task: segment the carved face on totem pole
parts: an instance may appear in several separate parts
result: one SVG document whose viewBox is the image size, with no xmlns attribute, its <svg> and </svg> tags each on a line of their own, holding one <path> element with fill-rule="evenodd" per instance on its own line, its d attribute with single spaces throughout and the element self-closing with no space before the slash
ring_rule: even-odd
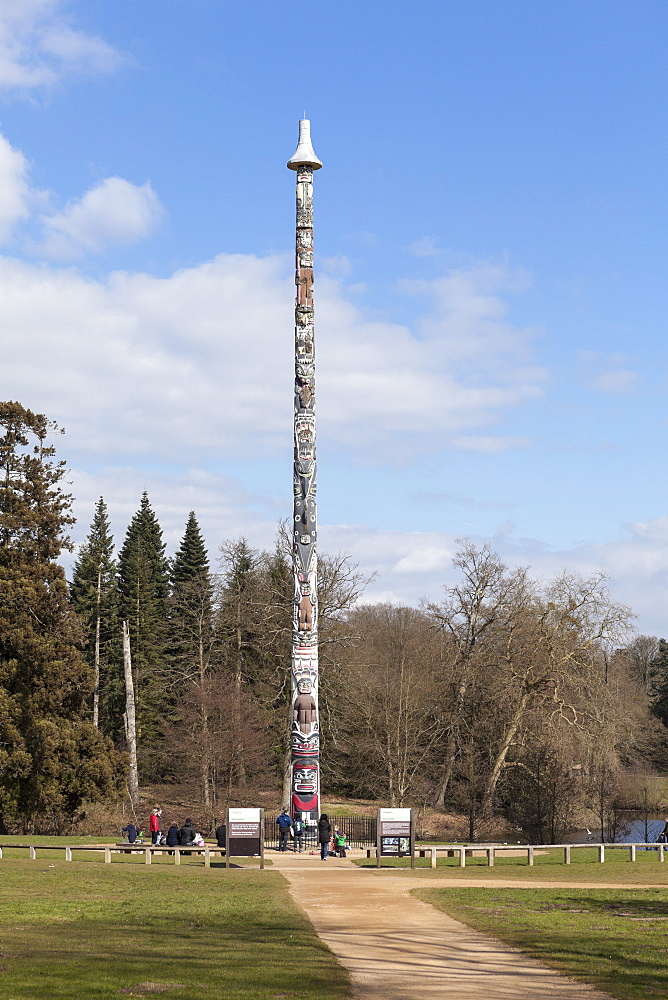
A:
<svg viewBox="0 0 668 1000">
<path fill-rule="evenodd" d="M 293 767 L 292 776 L 292 803 L 293 811 L 298 810 L 302 812 L 309 811 L 318 807 L 317 801 L 319 785 L 319 765 L 316 759 L 296 763 Z"/>
</svg>

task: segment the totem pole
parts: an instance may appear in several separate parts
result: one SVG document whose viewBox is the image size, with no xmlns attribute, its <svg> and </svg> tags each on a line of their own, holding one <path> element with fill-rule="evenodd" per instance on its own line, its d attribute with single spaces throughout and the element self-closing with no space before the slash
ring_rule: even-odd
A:
<svg viewBox="0 0 668 1000">
<path fill-rule="evenodd" d="M 291 672 L 291 814 L 299 812 L 307 823 L 318 819 L 320 786 L 319 773 L 318 657 L 317 619 L 316 480 L 315 369 L 313 283 L 313 172 L 323 166 L 312 149 L 309 120 L 300 120 L 298 149 L 288 162 L 287 167 L 296 171 L 296 287 L 295 326 L 294 460 L 294 495 L 292 537 L 294 594 Z"/>
</svg>

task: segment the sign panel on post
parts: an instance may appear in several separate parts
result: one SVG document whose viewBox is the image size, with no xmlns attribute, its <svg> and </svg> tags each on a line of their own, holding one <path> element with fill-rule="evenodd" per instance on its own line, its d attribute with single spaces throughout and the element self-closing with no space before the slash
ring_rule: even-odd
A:
<svg viewBox="0 0 668 1000">
<path fill-rule="evenodd" d="M 413 831 L 412 810 L 408 808 L 380 808 L 378 812 L 377 827 L 377 860 L 380 865 L 380 857 L 396 857 L 413 856 Z"/>
<path fill-rule="evenodd" d="M 259 808 L 229 808 L 227 818 L 227 851 L 228 865 L 230 856 L 264 856 L 263 817 L 263 810 Z"/>
</svg>

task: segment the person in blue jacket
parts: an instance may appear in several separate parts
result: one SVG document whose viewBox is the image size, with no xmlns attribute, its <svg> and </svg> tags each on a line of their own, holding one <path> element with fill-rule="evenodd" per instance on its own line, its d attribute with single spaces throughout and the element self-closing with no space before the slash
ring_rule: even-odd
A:
<svg viewBox="0 0 668 1000">
<path fill-rule="evenodd" d="M 289 833 L 292 826 L 292 821 L 287 811 L 285 808 L 276 820 L 276 822 L 279 828 L 279 851 L 285 852 L 287 849 Z"/>
<path fill-rule="evenodd" d="M 178 846 L 179 842 L 179 830 L 178 825 L 175 821 L 171 823 L 168 829 L 166 837 L 166 845 L 170 847 Z"/>
<path fill-rule="evenodd" d="M 137 838 L 138 831 L 136 826 L 131 822 L 128 825 L 122 828 L 122 833 L 127 833 L 127 841 L 134 844 Z"/>
</svg>

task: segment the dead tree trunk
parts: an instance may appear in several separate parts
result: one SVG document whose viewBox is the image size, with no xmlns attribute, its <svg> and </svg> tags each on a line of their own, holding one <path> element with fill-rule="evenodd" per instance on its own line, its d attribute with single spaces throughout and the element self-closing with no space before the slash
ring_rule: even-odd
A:
<svg viewBox="0 0 668 1000">
<path fill-rule="evenodd" d="M 128 624 L 126 620 L 122 623 L 123 633 L 123 652 L 126 698 L 126 710 L 124 716 L 126 740 L 129 754 L 129 784 L 130 796 L 133 807 L 137 807 L 139 800 L 139 790 L 137 756 L 136 718 L 134 687 L 132 673 L 130 641 Z"/>
</svg>

